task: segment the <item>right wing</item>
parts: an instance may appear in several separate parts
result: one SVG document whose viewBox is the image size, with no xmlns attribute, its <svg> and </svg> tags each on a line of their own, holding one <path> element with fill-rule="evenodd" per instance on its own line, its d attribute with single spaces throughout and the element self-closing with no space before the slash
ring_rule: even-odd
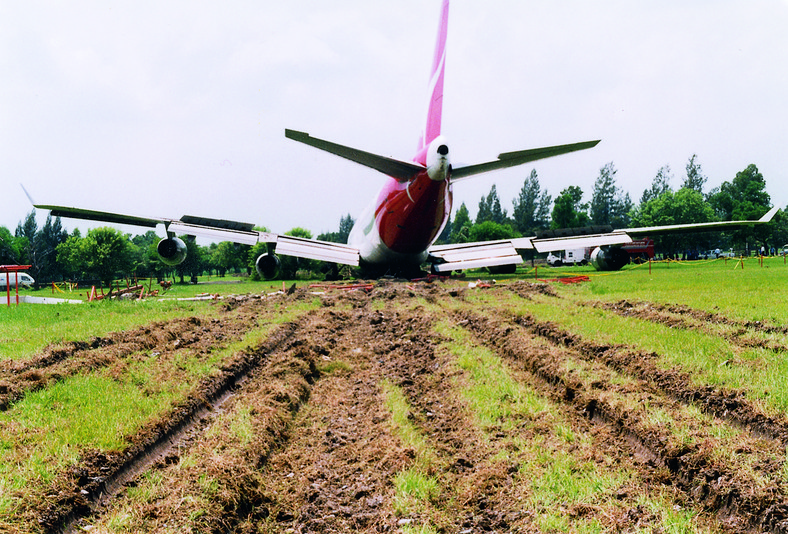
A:
<svg viewBox="0 0 788 534">
<path fill-rule="evenodd" d="M 574 235 L 544 238 L 531 237 L 531 242 L 536 250 L 540 253 L 571 249 L 592 248 L 609 245 L 619 245 L 633 242 L 632 236 L 638 237 L 665 234 L 728 230 L 748 226 L 752 226 L 769 223 L 780 207 L 774 207 L 757 220 L 719 221 L 715 222 L 682 224 L 622 229 L 588 235 Z M 574 229 L 566 229 L 570 232 Z"/>
<path fill-rule="evenodd" d="M 250 245 L 254 245 L 261 242 L 275 244 L 275 253 L 355 266 L 359 265 L 359 249 L 342 244 L 258 231 L 253 229 L 254 224 L 191 216 L 185 216 L 178 219 L 143 217 L 71 207 L 34 204 L 35 208 L 49 210 L 54 217 L 62 217 L 154 228 L 162 223 L 168 235 L 185 234 Z"/>
</svg>

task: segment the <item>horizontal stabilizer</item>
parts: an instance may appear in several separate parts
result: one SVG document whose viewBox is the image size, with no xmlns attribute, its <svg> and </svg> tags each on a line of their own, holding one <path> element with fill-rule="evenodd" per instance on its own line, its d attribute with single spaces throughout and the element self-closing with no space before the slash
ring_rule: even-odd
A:
<svg viewBox="0 0 788 534">
<path fill-rule="evenodd" d="M 597 145 L 600 140 L 541 148 L 513 152 L 503 153 L 498 156 L 498 160 L 485 163 L 477 164 L 453 169 L 452 174 L 452 180 L 455 181 L 477 174 L 520 165 L 534 161 L 560 155 L 591 148 Z"/>
<path fill-rule="evenodd" d="M 406 181 L 411 179 L 417 174 L 425 170 L 422 166 L 416 164 L 374 154 L 353 148 L 312 137 L 307 133 L 286 129 L 285 136 L 290 139 L 306 144 L 379 171 L 400 181 Z"/>
</svg>

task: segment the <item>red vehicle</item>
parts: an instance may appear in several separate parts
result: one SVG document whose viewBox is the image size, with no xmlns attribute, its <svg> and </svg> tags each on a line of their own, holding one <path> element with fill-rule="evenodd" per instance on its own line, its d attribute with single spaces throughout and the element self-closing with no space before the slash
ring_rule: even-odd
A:
<svg viewBox="0 0 788 534">
<path fill-rule="evenodd" d="M 622 245 L 622 248 L 629 254 L 631 261 L 635 262 L 642 261 L 646 261 L 654 258 L 654 241 L 649 238 L 642 238 L 644 239 L 634 240 L 629 243 Z"/>
</svg>

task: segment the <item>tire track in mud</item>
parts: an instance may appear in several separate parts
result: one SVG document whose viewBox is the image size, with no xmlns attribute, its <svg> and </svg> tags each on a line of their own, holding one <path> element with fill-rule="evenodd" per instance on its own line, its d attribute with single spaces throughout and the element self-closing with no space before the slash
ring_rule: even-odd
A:
<svg viewBox="0 0 788 534">
<path fill-rule="evenodd" d="M 563 330 L 553 323 L 540 321 L 527 314 L 522 316 L 512 315 L 510 320 L 529 331 L 554 343 L 576 350 L 588 361 L 599 361 L 617 371 L 654 384 L 661 391 L 685 403 L 697 405 L 705 412 L 748 429 L 755 434 L 765 436 L 778 441 L 788 448 L 788 417 L 782 414 L 767 415 L 753 402 L 747 399 L 744 392 L 728 390 L 710 385 L 704 386 L 694 386 L 691 374 L 671 369 L 664 369 L 657 366 L 656 361 L 660 359 L 659 355 L 623 345 L 600 344 L 584 339 L 580 336 Z"/>
<path fill-rule="evenodd" d="M 84 454 L 81 462 L 56 478 L 47 492 L 49 505 L 45 510 L 22 510 L 25 515 L 37 517 L 36 522 L 48 532 L 71 531 L 75 522 L 95 509 L 103 508 L 128 481 L 132 480 L 176 445 L 217 407 L 226 400 L 252 370 L 261 365 L 269 355 L 287 344 L 296 326 L 291 322 L 282 325 L 264 342 L 258 346 L 238 353 L 231 359 L 223 364 L 211 377 L 205 379 L 186 399 L 160 420 L 153 422 L 129 439 L 130 445 L 125 450 L 112 453 L 88 452 Z"/>
<path fill-rule="evenodd" d="M 540 323 L 529 317 L 508 317 L 502 321 L 483 317 L 471 312 L 456 312 L 457 321 L 476 334 L 478 338 L 510 360 L 518 363 L 552 387 L 558 397 L 588 419 L 611 427 L 628 440 L 634 452 L 647 455 L 656 465 L 668 469 L 672 479 L 662 482 L 671 483 L 682 490 L 689 501 L 716 514 L 722 524 L 730 528 L 771 532 L 788 532 L 788 500 L 784 483 L 778 480 L 785 449 L 778 440 L 772 440 L 771 451 L 774 456 L 764 453 L 762 462 L 754 464 L 764 475 L 774 477 L 773 482 L 757 488 L 750 473 L 722 464 L 710 453 L 711 433 L 699 428 L 701 439 L 691 444 L 676 442 L 667 429 L 649 425 L 633 410 L 622 409 L 621 405 L 611 404 L 608 400 L 622 394 L 622 386 L 602 379 L 587 383 L 576 375 L 562 370 L 562 362 L 539 350 L 533 350 L 517 328 L 546 339 L 554 345 L 570 351 L 565 357 L 602 363 L 617 372 L 629 372 L 642 382 L 627 393 L 643 394 L 642 403 L 656 402 L 647 384 L 653 378 L 649 373 L 658 371 L 637 358 L 643 354 L 624 351 L 620 347 L 602 346 L 583 341 L 577 336 L 560 330 L 550 323 Z M 676 396 L 678 401 L 697 401 L 694 394 Z M 756 455 L 764 452 L 745 449 L 733 452 Z M 675 380 L 670 380 L 673 386 L 663 393 L 671 397 L 675 392 Z M 663 400 L 658 403 L 665 410 L 671 401 Z M 657 379 L 656 383 L 662 388 L 665 382 Z"/>
<path fill-rule="evenodd" d="M 771 340 L 755 339 L 746 336 L 756 333 L 770 335 L 788 335 L 788 326 L 775 325 L 760 321 L 748 321 L 732 318 L 721 314 L 695 309 L 688 306 L 675 304 L 664 304 L 641 301 L 620 300 L 616 302 L 593 302 L 583 303 L 584 306 L 610 311 L 623 317 L 633 317 L 674 328 L 679 328 L 687 330 L 696 330 L 711 335 L 721 335 L 732 344 L 742 348 L 761 348 L 777 352 L 788 352 L 788 345 Z M 709 325 L 720 325 L 735 328 L 733 332 L 728 333 L 722 332 Z"/>
<path fill-rule="evenodd" d="M 28 393 L 48 387 L 54 382 L 81 372 L 107 367 L 136 353 L 146 351 L 166 353 L 187 347 L 194 347 L 198 350 L 208 352 L 239 339 L 255 325 L 253 309 L 260 307 L 252 300 L 242 306 L 241 314 L 248 319 L 229 318 L 227 312 L 232 309 L 225 305 L 223 317 L 209 318 L 194 316 L 149 324 L 132 330 L 111 333 L 105 336 L 94 337 L 88 341 L 74 341 L 47 347 L 39 354 L 24 360 L 0 360 L 0 411 L 5 411 Z"/>
</svg>

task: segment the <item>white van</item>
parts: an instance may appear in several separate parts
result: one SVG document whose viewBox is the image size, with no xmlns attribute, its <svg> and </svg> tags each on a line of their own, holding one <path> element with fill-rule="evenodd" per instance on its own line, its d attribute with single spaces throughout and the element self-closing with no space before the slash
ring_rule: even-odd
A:
<svg viewBox="0 0 788 534">
<path fill-rule="evenodd" d="M 29 274 L 20 272 L 18 273 L 11 273 L 0 273 L 0 289 L 6 291 L 9 284 L 6 280 L 10 280 L 10 286 L 12 289 L 16 287 L 17 280 L 20 287 L 23 286 L 30 287 L 36 282 Z"/>
</svg>

